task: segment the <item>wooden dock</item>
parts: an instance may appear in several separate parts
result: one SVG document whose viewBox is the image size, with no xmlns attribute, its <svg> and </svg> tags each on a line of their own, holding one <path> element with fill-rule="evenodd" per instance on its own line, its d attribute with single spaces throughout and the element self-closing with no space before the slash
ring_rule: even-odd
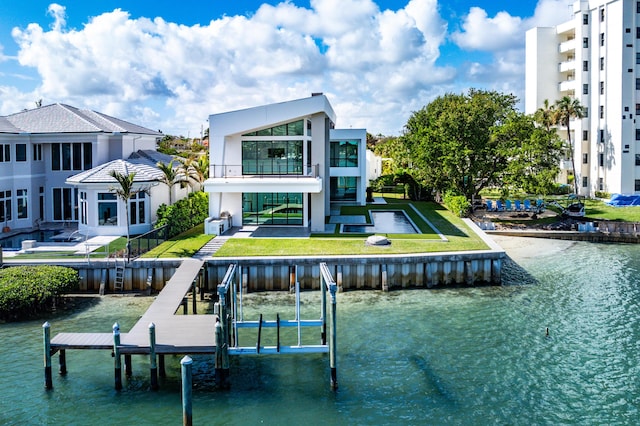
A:
<svg viewBox="0 0 640 426">
<path fill-rule="evenodd" d="M 155 324 L 156 336 L 156 353 L 161 354 L 207 353 L 215 354 L 214 334 L 217 317 L 213 315 L 174 315 L 182 304 L 185 296 L 189 290 L 193 288 L 193 282 L 197 277 L 203 265 L 202 259 L 185 259 L 145 313 L 129 332 L 120 334 L 121 342 L 119 348 L 122 354 L 148 354 L 150 349 L 149 328 L 150 323 Z M 114 338 L 112 333 L 58 333 L 51 341 L 51 349 L 52 353 L 62 350 L 70 349 L 103 350 L 114 350 Z"/>
<path fill-rule="evenodd" d="M 297 279 L 297 266 L 290 275 L 296 297 L 296 319 L 290 320 L 263 321 L 261 314 L 259 321 L 244 321 L 242 311 L 243 283 L 243 270 L 236 264 L 230 264 L 223 280 L 217 287 L 216 315 L 186 315 L 187 307 L 185 296 L 191 289 L 194 299 L 193 314 L 196 310 L 195 299 L 196 285 L 203 270 L 204 260 L 190 258 L 184 260 L 147 310 L 128 333 L 121 333 L 117 323 L 113 325 L 113 333 L 59 333 L 51 340 L 49 322 L 43 324 L 45 364 L 45 388 L 52 389 L 51 358 L 58 351 L 60 355 L 60 374 L 66 374 L 66 349 L 95 350 L 111 350 L 114 357 L 114 374 L 116 391 L 122 389 L 121 370 L 121 358 L 123 354 L 127 377 L 132 375 L 131 355 L 150 355 L 151 389 L 158 389 L 157 373 L 164 377 L 164 354 L 185 354 L 190 362 L 189 354 L 215 354 L 215 384 L 223 388 L 228 388 L 229 364 L 229 355 L 294 354 L 330 353 L 331 389 L 337 389 L 336 368 L 336 300 L 337 286 L 326 264 L 320 263 L 321 306 L 318 319 L 303 320 L 300 315 L 300 285 Z M 253 346 L 239 346 L 239 331 L 248 328 L 257 329 L 257 343 Z M 298 327 L 297 344 L 280 344 L 280 327 Z M 262 327 L 276 327 L 276 345 L 268 346 L 261 342 Z M 314 330 L 320 339 L 319 344 L 302 344 L 302 328 Z M 175 315 L 182 305 L 185 315 Z M 155 365 L 158 358 L 159 366 Z"/>
</svg>

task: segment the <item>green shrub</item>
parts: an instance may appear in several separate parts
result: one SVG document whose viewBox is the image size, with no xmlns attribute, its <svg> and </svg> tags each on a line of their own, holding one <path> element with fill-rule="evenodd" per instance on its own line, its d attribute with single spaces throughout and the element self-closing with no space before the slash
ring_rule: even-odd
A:
<svg viewBox="0 0 640 426">
<path fill-rule="evenodd" d="M 471 206 L 469 201 L 462 195 L 458 195 L 450 191 L 448 191 L 443 198 L 443 202 L 446 208 L 454 214 L 459 217 L 463 217 L 467 216 Z"/>
<path fill-rule="evenodd" d="M 75 269 L 59 266 L 42 265 L 38 266 L 16 266 L 0 270 L 0 319 L 20 319 L 50 309 L 54 301 L 61 295 L 77 288 L 79 283 L 78 273 Z"/>
<path fill-rule="evenodd" d="M 611 194 L 607 192 L 601 191 L 595 191 L 595 197 L 601 199 L 609 199 L 611 198 Z"/>
<path fill-rule="evenodd" d="M 203 223 L 208 216 L 208 193 L 199 191 L 191 193 L 186 197 L 169 206 L 164 204 L 160 206 L 157 212 L 158 221 L 156 227 L 168 225 L 169 229 L 169 233 L 168 237 L 170 238 L 188 230 L 199 224 Z"/>
</svg>

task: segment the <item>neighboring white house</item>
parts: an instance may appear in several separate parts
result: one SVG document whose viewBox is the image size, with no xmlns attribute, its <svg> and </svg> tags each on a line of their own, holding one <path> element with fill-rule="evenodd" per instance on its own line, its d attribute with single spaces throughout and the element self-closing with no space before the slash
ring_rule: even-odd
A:
<svg viewBox="0 0 640 426">
<path fill-rule="evenodd" d="M 533 28 L 526 33 L 526 90 L 525 113 L 534 113 L 548 99 L 551 104 L 564 96 L 575 98 L 586 108 L 587 115 L 584 119 L 572 120 L 571 125 L 578 187 L 582 195 L 594 195 L 595 191 L 614 193 L 640 193 L 640 121 L 636 120 L 640 112 L 640 2 L 628 0 L 575 1 L 568 13 L 567 22 L 557 26 Z M 561 166 L 566 176 L 571 167 L 570 162 L 564 161 Z M 558 128 L 562 137 L 567 138 L 566 129 Z"/>
<path fill-rule="evenodd" d="M 323 232 L 332 201 L 364 205 L 366 201 L 367 172 L 366 159 L 366 129 L 334 129 L 335 114 L 327 98 L 322 93 L 306 98 L 213 115 L 209 117 L 210 177 L 203 186 L 209 194 L 209 217 L 205 223 L 205 233 L 212 234 L 223 232 L 230 226 L 290 226 L 307 227 L 313 232 Z"/>
<path fill-rule="evenodd" d="M 127 235 L 126 209 L 124 203 L 118 198 L 113 190 L 119 188 L 119 184 L 111 175 L 112 171 L 127 175 L 135 172 L 133 190 L 136 194 L 129 200 L 129 234 L 134 235 L 148 232 L 157 218 L 156 213 L 160 204 L 170 204 L 169 190 L 172 192 L 171 201 L 184 197 L 188 188 L 182 188 L 177 184 L 170 188 L 162 182 L 163 173 L 156 165 L 160 162 L 168 164 L 175 158 L 150 150 L 144 151 L 140 150 L 130 156 L 128 160 L 114 160 L 68 178 L 65 182 L 77 189 L 79 196 L 79 216 L 78 231 L 83 235 Z M 175 167 L 179 165 L 176 160 Z"/>
<path fill-rule="evenodd" d="M 71 176 L 88 171 L 111 161 L 125 159 L 138 150 L 155 150 L 157 139 L 163 135 L 159 132 L 90 110 L 84 110 L 61 104 L 54 104 L 6 116 L 0 118 L 0 227 L 15 229 L 28 229 L 36 227 L 45 222 L 73 223 L 80 220 L 81 205 L 80 188 L 66 183 Z M 87 208 L 98 207 L 98 199 L 92 199 Z M 105 234 L 99 230 L 95 231 L 99 234 Z"/>
</svg>

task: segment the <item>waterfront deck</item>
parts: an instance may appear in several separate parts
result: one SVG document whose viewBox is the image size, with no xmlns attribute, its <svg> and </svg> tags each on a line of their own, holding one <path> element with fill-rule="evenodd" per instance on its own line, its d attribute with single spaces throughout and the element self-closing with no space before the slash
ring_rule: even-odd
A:
<svg viewBox="0 0 640 426">
<path fill-rule="evenodd" d="M 174 315 L 182 304 L 185 296 L 191 288 L 203 265 L 203 261 L 196 259 L 185 259 L 152 304 L 145 313 L 129 332 L 120 334 L 120 351 L 124 354 L 148 354 L 150 346 L 149 327 L 151 323 L 155 324 L 156 342 L 156 353 L 161 354 L 206 353 L 215 353 L 214 333 L 217 316 L 213 315 Z M 114 348 L 114 337 L 112 333 L 59 333 L 51 341 L 51 353 L 68 349 L 101 350 Z"/>
</svg>

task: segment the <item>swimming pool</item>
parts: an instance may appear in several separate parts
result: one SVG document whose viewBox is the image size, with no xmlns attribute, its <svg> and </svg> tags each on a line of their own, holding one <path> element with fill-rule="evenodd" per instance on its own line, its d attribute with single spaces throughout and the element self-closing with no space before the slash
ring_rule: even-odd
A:
<svg viewBox="0 0 640 426">
<path fill-rule="evenodd" d="M 369 211 L 371 218 L 372 224 L 343 224 L 341 228 L 341 233 L 377 233 L 400 234 L 412 234 L 421 233 L 418 228 L 411 220 L 403 210 L 391 210 L 387 211 Z"/>
<path fill-rule="evenodd" d="M 40 230 L 36 231 L 28 232 L 16 234 L 9 237 L 3 238 L 0 237 L 0 248 L 8 250 L 17 250 L 21 249 L 22 242 L 26 240 L 35 240 L 41 242 L 50 241 L 52 237 L 62 232 L 58 230 Z"/>
</svg>

